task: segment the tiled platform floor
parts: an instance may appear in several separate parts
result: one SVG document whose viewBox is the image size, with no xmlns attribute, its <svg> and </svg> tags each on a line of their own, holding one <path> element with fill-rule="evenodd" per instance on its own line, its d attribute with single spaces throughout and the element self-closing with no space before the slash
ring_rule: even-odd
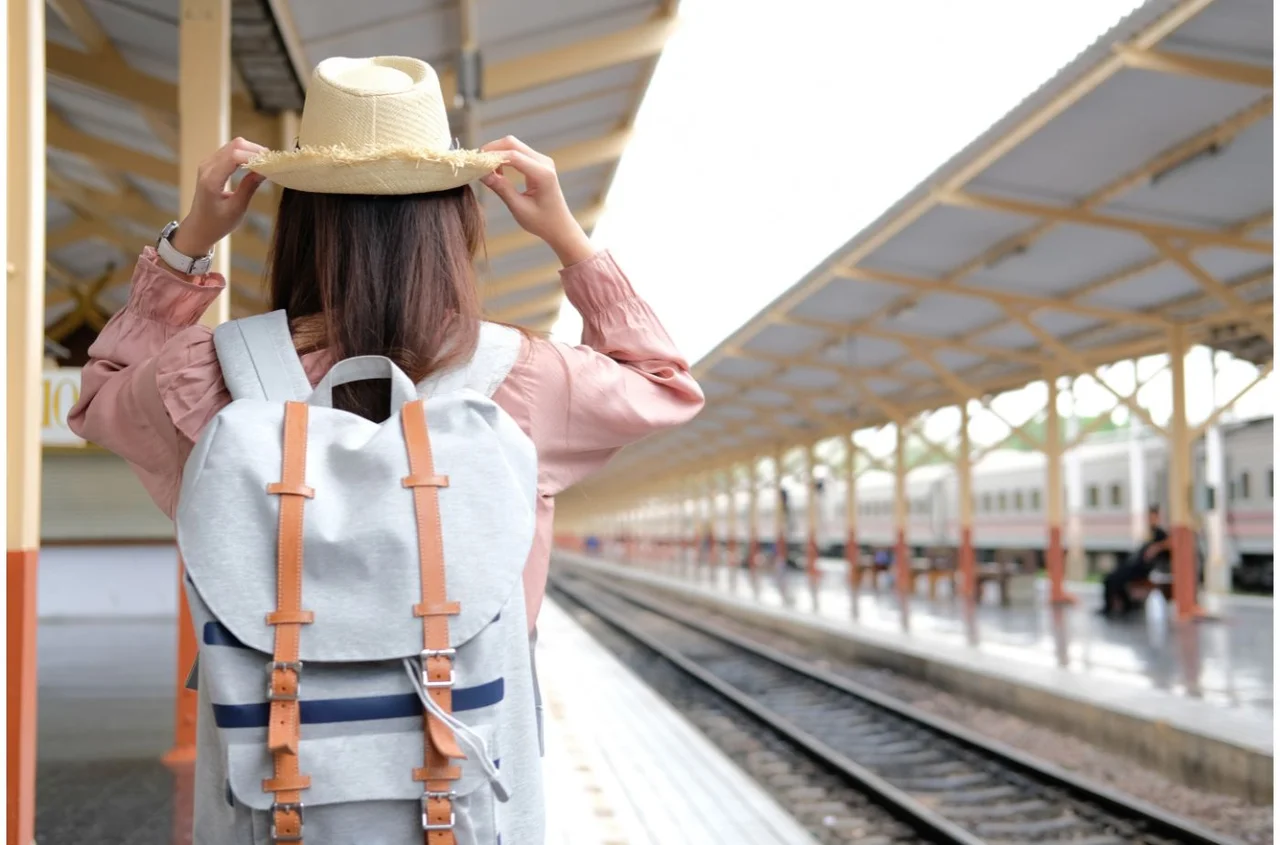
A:
<svg viewBox="0 0 1280 845">
<path fill-rule="evenodd" d="M 1271 752 L 1273 704 L 1273 619 L 1271 599 L 1258 597 L 1206 597 L 1204 602 L 1220 621 L 1188 625 L 1174 624 L 1167 614 L 1139 612 L 1124 620 L 1111 621 L 1093 613 L 1100 602 L 1096 585 L 1073 585 L 1081 600 L 1076 607 L 1053 608 L 1044 601 L 1045 582 L 1038 583 L 1035 599 L 1002 608 L 992 595 L 974 608 L 945 594 L 930 601 L 923 588 L 904 605 L 890 588 L 864 589 L 852 600 L 843 560 L 823 560 L 818 588 L 813 591 L 804 572 L 789 570 L 780 575 L 762 570 L 754 582 L 745 569 L 650 561 L 626 566 L 686 588 L 707 591 L 741 602 L 786 610 L 798 617 L 810 615 L 886 644 L 938 654 L 975 667 L 994 667 L 1093 692 L 1102 698 L 1135 706 L 1157 718 L 1165 714 L 1187 722 L 1208 719 L 1233 740 Z"/>
</svg>

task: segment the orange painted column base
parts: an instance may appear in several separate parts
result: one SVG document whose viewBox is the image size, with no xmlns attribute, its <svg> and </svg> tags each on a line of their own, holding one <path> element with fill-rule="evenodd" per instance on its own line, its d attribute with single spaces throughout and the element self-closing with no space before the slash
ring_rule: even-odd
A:
<svg viewBox="0 0 1280 845">
<path fill-rule="evenodd" d="M 727 550 L 727 557 L 728 565 L 732 568 L 737 568 L 737 557 L 738 545 L 736 539 L 732 539 L 728 541 Z"/>
<path fill-rule="evenodd" d="M 7 843 L 25 845 L 34 841 L 37 692 L 37 595 L 38 549 L 7 551 L 7 674 Z"/>
<path fill-rule="evenodd" d="M 972 539 L 972 527 L 962 527 L 961 532 L 957 563 L 960 577 L 960 594 L 967 599 L 976 599 L 978 595 L 978 588 L 976 570 L 976 563 Z"/>
<path fill-rule="evenodd" d="M 1065 554 L 1062 542 L 1062 530 L 1060 526 L 1049 526 L 1049 541 L 1046 553 L 1046 568 L 1050 583 L 1050 604 L 1075 604 L 1078 600 L 1076 596 L 1067 592 L 1064 587 L 1065 567 Z"/>
<path fill-rule="evenodd" d="M 184 568 L 179 560 L 178 577 L 177 662 L 175 669 L 175 739 L 173 748 L 163 756 L 163 762 L 171 766 L 178 766 L 193 763 L 196 758 L 198 696 L 195 691 L 187 689 L 185 682 L 197 655 L 197 646 L 192 619 L 186 597 Z"/>
<path fill-rule="evenodd" d="M 894 553 L 894 559 L 898 592 L 903 596 L 907 596 L 912 592 L 911 563 L 908 556 L 908 550 L 905 531 L 898 530 Z"/>
<path fill-rule="evenodd" d="M 846 559 L 848 568 L 847 575 L 850 589 L 856 591 L 859 585 L 860 577 L 859 569 L 860 559 L 860 554 L 856 532 L 851 530 L 847 532 L 846 543 Z"/>
<path fill-rule="evenodd" d="M 1174 525 L 1171 531 L 1171 564 L 1173 579 L 1173 596 L 1176 614 L 1179 620 L 1194 620 L 1210 618 L 1208 613 L 1201 608 L 1197 602 L 1198 582 L 1195 558 L 1195 538 L 1192 529 L 1185 525 Z"/>
<path fill-rule="evenodd" d="M 818 565 L 818 549 L 816 541 L 812 537 L 808 539 L 806 546 L 806 573 L 811 581 L 817 581 L 819 576 Z"/>
</svg>

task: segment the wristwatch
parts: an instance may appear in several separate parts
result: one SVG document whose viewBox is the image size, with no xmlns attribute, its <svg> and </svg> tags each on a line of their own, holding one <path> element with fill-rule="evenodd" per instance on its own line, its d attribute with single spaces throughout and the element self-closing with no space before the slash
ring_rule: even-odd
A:
<svg viewBox="0 0 1280 845">
<path fill-rule="evenodd" d="M 206 255 L 194 258 L 185 255 L 176 250 L 171 243 L 171 238 L 178 228 L 178 222 L 172 221 L 164 227 L 157 241 L 156 247 L 158 255 L 168 265 L 179 273 L 195 276 L 203 275 L 209 272 L 212 262 L 213 255 L 212 251 Z"/>
</svg>

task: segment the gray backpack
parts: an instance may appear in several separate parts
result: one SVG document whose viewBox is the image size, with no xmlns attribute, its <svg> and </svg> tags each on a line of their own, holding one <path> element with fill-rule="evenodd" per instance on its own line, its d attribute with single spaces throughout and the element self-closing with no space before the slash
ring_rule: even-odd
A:
<svg viewBox="0 0 1280 845">
<path fill-rule="evenodd" d="M 522 577 L 534 532 L 537 467 L 534 446 L 514 421 L 490 399 L 520 353 L 520 334 L 503 327 L 483 324 L 478 350 L 469 364 L 416 385 L 387 358 L 355 358 L 337 363 L 313 392 L 294 349 L 283 311 L 224 324 L 215 333 L 219 362 L 234 401 L 210 422 L 185 466 L 176 520 L 179 547 L 187 568 L 187 592 L 199 647 L 199 713 L 194 838 L 197 844 L 308 842 L 314 845 L 537 845 L 543 841 L 540 726 Z M 374 377 L 391 380 L 392 416 L 381 424 L 332 408 L 332 391 L 340 384 Z"/>
</svg>

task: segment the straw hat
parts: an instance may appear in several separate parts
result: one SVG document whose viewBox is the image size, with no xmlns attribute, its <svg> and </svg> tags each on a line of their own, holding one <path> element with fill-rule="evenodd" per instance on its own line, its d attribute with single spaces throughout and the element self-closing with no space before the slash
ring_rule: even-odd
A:
<svg viewBox="0 0 1280 845">
<path fill-rule="evenodd" d="M 495 170 L 502 162 L 499 154 L 451 148 L 447 112 L 437 74 L 425 61 L 404 57 L 381 57 L 364 59 L 330 58 L 320 63 L 314 71 L 301 118 L 297 149 L 265 152 L 249 162 L 247 168 L 286 188 L 317 193 L 402 195 L 446 190 L 463 185 Z"/>
</svg>

